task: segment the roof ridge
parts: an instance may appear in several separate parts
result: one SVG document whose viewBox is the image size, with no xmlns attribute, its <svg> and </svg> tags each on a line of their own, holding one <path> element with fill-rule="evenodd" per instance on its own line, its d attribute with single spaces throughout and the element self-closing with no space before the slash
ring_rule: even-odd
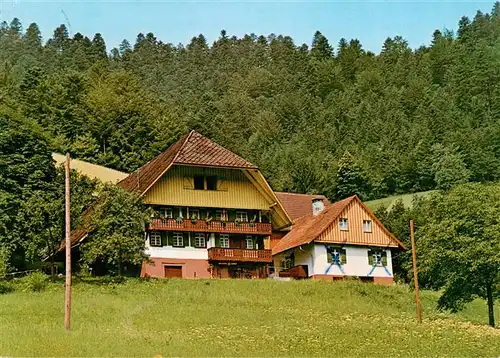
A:
<svg viewBox="0 0 500 358">
<path fill-rule="evenodd" d="M 194 133 L 198 133 L 194 130 L 191 130 L 187 136 L 185 138 L 182 144 L 183 145 L 180 145 L 178 150 L 176 150 L 175 154 L 172 160 L 172 163 L 175 163 L 176 161 L 176 160 L 184 147 L 189 140 L 193 134 Z"/>
<path fill-rule="evenodd" d="M 322 194 L 312 194 L 296 193 L 285 192 L 275 191 L 275 193 L 280 194 L 292 195 L 303 196 L 319 196 L 327 198 L 326 197 L 326 196 Z"/>
</svg>

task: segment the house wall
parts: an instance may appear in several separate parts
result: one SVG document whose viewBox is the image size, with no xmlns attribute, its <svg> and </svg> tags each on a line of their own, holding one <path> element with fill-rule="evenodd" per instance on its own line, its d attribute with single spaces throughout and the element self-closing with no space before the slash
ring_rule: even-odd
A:
<svg viewBox="0 0 500 358">
<path fill-rule="evenodd" d="M 373 277 L 383 277 L 381 278 L 393 277 L 392 270 L 392 261 L 391 250 L 387 248 L 387 265 L 386 267 L 387 271 L 382 267 L 376 267 L 372 272 L 373 266 L 369 264 L 368 257 L 368 247 L 348 246 L 344 246 L 346 253 L 346 264 L 342 265 L 343 273 L 338 266 L 328 263 L 327 258 L 327 251 L 324 244 L 314 244 L 314 271 L 310 272 L 314 275 L 349 276 L 353 276 L 366 277 L 371 272 L 370 276 Z"/>
<path fill-rule="evenodd" d="M 369 264 L 368 253 L 369 247 L 363 246 L 344 246 L 346 253 L 346 264 L 342 265 L 342 271 L 338 266 L 328 263 L 327 258 L 327 251 L 324 244 L 315 243 L 314 245 L 308 245 L 303 247 L 304 252 L 298 248 L 294 248 L 295 261 L 295 265 L 307 265 L 309 277 L 314 278 L 325 279 L 341 278 L 347 276 L 374 277 L 374 283 L 388 284 L 392 283 L 393 276 L 392 271 L 392 261 L 391 250 L 387 248 L 387 267 L 374 267 Z M 279 268 L 285 257 L 290 252 L 277 254 L 273 258 L 275 268 Z"/>
<path fill-rule="evenodd" d="M 314 245 L 308 245 L 300 249 L 298 248 L 294 249 L 294 254 L 295 258 L 294 261 L 294 265 L 303 265 L 308 267 L 308 272 L 310 276 L 314 270 Z M 283 270 L 282 266 L 282 262 L 285 260 L 285 256 L 289 256 L 290 252 L 285 252 L 274 256 L 273 261 L 275 271 L 279 271 Z"/>
<path fill-rule="evenodd" d="M 165 174 L 145 195 L 145 203 L 150 204 L 181 206 L 204 207 L 213 207 L 243 209 L 269 210 L 271 204 L 257 189 L 248 179 L 242 171 L 237 169 L 205 168 L 174 165 Z M 193 179 L 195 175 L 216 175 L 218 178 L 218 191 L 200 190 L 194 190 Z"/>
<path fill-rule="evenodd" d="M 203 278 L 211 278 L 210 266 L 208 260 L 185 259 L 179 258 L 164 258 L 152 257 L 149 262 L 143 262 L 141 272 L 141 277 L 152 277 L 161 278 L 165 277 L 164 270 L 164 266 L 182 266 L 182 278 L 194 279 Z"/>
<path fill-rule="evenodd" d="M 397 247 L 397 245 L 391 238 L 387 231 L 376 221 L 373 218 L 370 214 L 357 200 L 353 200 L 337 218 L 348 218 L 348 231 L 341 231 L 339 227 L 339 219 L 335 220 L 326 230 L 317 237 L 316 241 L 322 242 L 343 243 L 347 242 L 351 244 L 381 246 Z M 363 232 L 363 220 L 372 220 L 372 233 Z"/>
</svg>

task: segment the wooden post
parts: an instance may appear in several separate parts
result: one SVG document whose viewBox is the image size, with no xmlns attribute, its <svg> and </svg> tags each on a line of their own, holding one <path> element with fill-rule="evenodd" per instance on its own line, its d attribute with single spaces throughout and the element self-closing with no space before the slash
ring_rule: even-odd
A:
<svg viewBox="0 0 500 358">
<path fill-rule="evenodd" d="M 416 250 L 414 236 L 414 222 L 412 218 L 410 221 L 410 231 L 412 251 L 413 270 L 414 276 L 414 280 L 416 300 L 416 309 L 417 319 L 418 323 L 422 323 L 422 311 L 420 298 L 419 293 L 419 289 L 418 276 L 416 260 Z"/>
<path fill-rule="evenodd" d="M 70 236 L 71 232 L 70 225 L 70 157 L 69 153 L 66 154 L 65 177 L 65 242 L 66 264 L 65 296 L 65 312 L 64 323 L 66 331 L 70 330 L 71 301 L 71 243 Z"/>
</svg>

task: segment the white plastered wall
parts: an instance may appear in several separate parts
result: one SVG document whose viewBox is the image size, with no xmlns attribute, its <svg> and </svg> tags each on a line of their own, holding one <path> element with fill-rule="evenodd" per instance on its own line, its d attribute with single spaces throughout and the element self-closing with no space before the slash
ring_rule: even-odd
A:
<svg viewBox="0 0 500 358">
<path fill-rule="evenodd" d="M 316 243 L 314 246 L 314 272 L 310 271 L 310 275 L 340 275 L 366 277 L 370 273 L 370 277 L 392 277 L 392 258 L 390 249 L 386 249 L 387 255 L 387 264 L 386 268 L 377 266 L 373 270 L 373 266 L 369 264 L 368 253 L 369 248 L 364 246 L 344 246 L 346 253 L 346 264 L 342 265 L 342 270 L 336 265 L 331 265 L 327 260 L 327 251 L 325 245 Z"/>
</svg>

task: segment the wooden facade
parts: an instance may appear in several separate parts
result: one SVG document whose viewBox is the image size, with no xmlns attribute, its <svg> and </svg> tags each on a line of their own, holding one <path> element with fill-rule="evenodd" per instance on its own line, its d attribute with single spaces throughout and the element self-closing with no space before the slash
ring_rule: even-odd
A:
<svg viewBox="0 0 500 358">
<path fill-rule="evenodd" d="M 236 169 L 192 167 L 179 165 L 174 165 L 168 171 L 145 195 L 145 200 L 146 204 L 161 205 L 203 207 L 245 209 L 268 210 L 271 204 L 250 181 L 241 170 Z M 218 180 L 217 186 L 217 190 L 195 190 L 193 181 L 194 175 L 207 176 L 217 176 Z"/>
<path fill-rule="evenodd" d="M 352 200 L 349 204 L 338 216 L 314 241 L 326 243 L 336 243 L 343 244 L 347 243 L 351 245 L 361 245 L 387 247 L 392 247 L 397 248 L 398 244 L 392 238 L 390 234 L 362 204 L 357 200 Z M 341 230 L 340 225 L 340 219 L 347 218 L 348 226 L 348 230 Z M 364 231 L 363 221 L 371 221 L 371 232 Z"/>
</svg>

